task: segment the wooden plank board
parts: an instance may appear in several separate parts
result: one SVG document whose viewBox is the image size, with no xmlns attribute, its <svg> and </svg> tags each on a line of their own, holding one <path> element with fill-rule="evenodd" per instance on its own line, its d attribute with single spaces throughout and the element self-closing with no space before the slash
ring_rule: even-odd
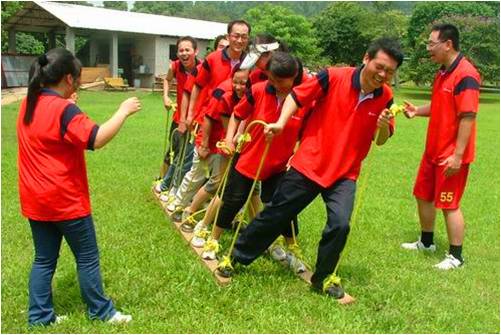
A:
<svg viewBox="0 0 501 335">
<path fill-rule="evenodd" d="M 223 286 L 227 285 L 231 282 L 231 278 L 226 278 L 219 275 L 216 270 L 217 269 L 218 261 L 216 260 L 206 260 L 201 257 L 202 251 L 203 253 L 203 248 L 197 248 L 192 246 L 190 242 L 194 234 L 185 232 L 181 230 L 181 222 L 175 222 L 171 219 L 169 214 L 164 203 L 159 199 L 159 195 L 152 189 L 153 195 L 162 208 L 168 219 L 172 223 L 176 230 L 180 233 L 187 243 L 190 249 L 196 254 L 198 259 L 208 268 L 213 275 L 219 285 Z"/>
</svg>

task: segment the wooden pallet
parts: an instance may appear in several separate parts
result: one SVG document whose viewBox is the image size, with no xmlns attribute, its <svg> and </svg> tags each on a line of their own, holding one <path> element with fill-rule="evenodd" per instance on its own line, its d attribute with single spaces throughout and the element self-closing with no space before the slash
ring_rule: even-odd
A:
<svg viewBox="0 0 501 335">
<path fill-rule="evenodd" d="M 176 230 L 180 233 L 187 243 L 190 249 L 192 249 L 198 257 L 197 257 L 209 270 L 213 275 L 219 285 L 224 286 L 228 285 L 231 281 L 231 278 L 226 278 L 219 275 L 216 270 L 217 269 L 218 261 L 216 260 L 206 260 L 201 257 L 202 251 L 203 253 L 203 248 L 196 248 L 192 246 L 190 242 L 194 234 L 185 232 L 181 230 L 181 222 L 175 222 L 171 219 L 169 214 L 164 203 L 159 199 L 159 195 L 152 189 L 153 194 L 155 198 L 162 208 L 168 219 L 172 223 Z"/>
</svg>

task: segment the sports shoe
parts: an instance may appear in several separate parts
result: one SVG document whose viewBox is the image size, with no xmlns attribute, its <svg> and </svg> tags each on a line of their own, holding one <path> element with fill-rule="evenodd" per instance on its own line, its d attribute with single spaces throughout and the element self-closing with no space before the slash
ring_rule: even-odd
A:
<svg viewBox="0 0 501 335">
<path fill-rule="evenodd" d="M 162 186 L 162 179 L 161 179 L 154 181 L 154 189 L 155 193 L 160 194 L 162 191 L 161 184 Z"/>
<path fill-rule="evenodd" d="M 184 211 L 182 207 L 178 206 L 177 206 L 174 211 L 172 211 L 170 215 L 171 219 L 175 222 L 181 222 L 182 220 L 183 213 Z M 170 212 L 168 208 L 167 211 L 169 211 Z"/>
<path fill-rule="evenodd" d="M 269 248 L 269 251 L 272 258 L 278 261 L 282 261 L 286 259 L 287 255 L 285 250 L 283 238 L 281 235 Z"/>
<path fill-rule="evenodd" d="M 184 232 L 190 233 L 194 231 L 194 229 L 197 224 L 197 220 L 193 217 L 191 212 L 186 209 L 181 213 L 181 222 L 182 222 L 181 226 L 181 230 Z"/>
<path fill-rule="evenodd" d="M 206 242 L 204 246 L 204 250 L 201 256 L 203 259 L 208 260 L 214 260 L 216 259 L 216 255 L 219 250 L 219 245 L 218 240 L 213 239 L 209 238 Z"/>
<path fill-rule="evenodd" d="M 433 266 L 436 268 L 442 270 L 449 270 L 461 267 L 464 263 L 464 261 L 462 261 L 454 257 L 453 255 L 446 253 L 445 259 L 439 263 Z"/>
<path fill-rule="evenodd" d="M 168 204 L 169 206 L 172 203 L 175 198 L 175 197 L 170 194 L 169 191 L 161 191 L 160 193 L 159 200 Z"/>
<path fill-rule="evenodd" d="M 224 256 L 221 262 L 219 262 L 216 272 L 219 275 L 225 278 L 229 278 L 233 276 L 234 272 L 234 267 L 233 262 L 228 256 Z"/>
<path fill-rule="evenodd" d="M 132 316 L 130 315 L 122 314 L 121 312 L 117 311 L 107 322 L 111 324 L 125 324 L 130 322 L 131 320 L 132 322 Z"/>
<path fill-rule="evenodd" d="M 435 252 L 436 250 L 436 246 L 433 244 L 427 247 L 422 243 L 420 239 L 419 238 L 416 242 L 406 243 L 402 243 L 401 246 L 403 249 L 410 250 L 419 250 L 431 252 Z"/>
<path fill-rule="evenodd" d="M 55 325 L 57 325 L 67 320 L 68 318 L 68 316 L 66 315 L 59 315 L 61 316 L 56 316 L 56 318 L 54 322 Z"/>
<path fill-rule="evenodd" d="M 324 293 L 337 299 L 339 299 L 343 298 L 345 294 L 343 289 L 341 285 L 341 279 L 334 274 L 332 274 L 324 280 L 322 289 Z"/>
<path fill-rule="evenodd" d="M 206 242 L 206 240 L 210 235 L 210 233 L 205 226 L 202 221 L 195 226 L 194 231 L 194 235 L 190 243 L 193 247 L 200 248 L 204 246 Z"/>
<path fill-rule="evenodd" d="M 302 273 L 306 271 L 307 269 L 305 265 L 301 259 L 302 258 L 302 254 L 300 249 L 298 245 L 294 244 L 295 245 L 289 245 L 288 248 L 289 249 L 287 253 L 286 254 L 286 259 L 288 263 L 290 268 L 296 273 Z"/>
</svg>

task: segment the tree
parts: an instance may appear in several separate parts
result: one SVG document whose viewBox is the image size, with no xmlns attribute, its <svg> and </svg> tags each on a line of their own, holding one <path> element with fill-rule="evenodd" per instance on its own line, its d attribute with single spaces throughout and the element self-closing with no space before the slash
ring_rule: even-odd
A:
<svg viewBox="0 0 501 335">
<path fill-rule="evenodd" d="M 178 16 L 184 9 L 184 2 L 176 2 L 154 1 L 136 1 L 131 11 L 136 12 L 147 13 L 161 15 L 174 16 Z"/>
<path fill-rule="evenodd" d="M 252 34 L 264 33 L 268 33 L 285 42 L 292 53 L 299 57 L 307 66 L 314 67 L 320 65 L 321 59 L 320 55 L 321 50 L 318 46 L 318 41 L 316 37 L 316 33 L 311 23 L 305 17 L 296 14 L 289 9 L 277 5 L 264 4 L 248 10 L 243 17 L 252 25 Z"/>
<path fill-rule="evenodd" d="M 426 43 L 433 23 L 451 23 L 456 25 L 460 32 L 460 47 L 465 53 L 476 65 L 484 79 L 499 84 L 499 24 L 498 13 L 494 12 L 493 7 L 480 2 L 473 3 L 467 2 L 429 2 L 417 4 L 409 23 L 407 38 L 409 45 L 413 51 L 405 65 L 406 75 L 418 85 L 431 83 L 438 66 L 432 63 L 426 50 Z"/>
<path fill-rule="evenodd" d="M 493 7 L 481 2 L 430 2 L 422 2 L 415 6 L 414 10 L 410 19 L 407 37 L 408 39 L 408 45 L 412 48 L 414 48 L 418 42 L 417 39 L 423 31 L 429 30 L 429 24 L 445 16 L 457 15 L 466 16 L 466 15 L 478 17 L 495 17 L 496 13 L 494 12 Z"/>
<path fill-rule="evenodd" d="M 128 10 L 127 1 L 103 1 L 103 4 L 104 8 L 114 9 L 119 10 L 126 11 Z"/>
<path fill-rule="evenodd" d="M 495 18 L 453 15 L 441 18 L 440 22 L 447 22 L 455 25 L 460 30 L 460 51 L 475 65 L 482 77 L 483 81 L 498 86 L 500 73 L 499 62 L 500 53 L 499 40 L 500 32 L 499 21 Z M 431 62 L 426 48 L 426 43 L 431 27 L 430 23 L 428 31 L 423 31 L 416 46 L 416 50 L 410 62 L 417 65 L 412 67 L 410 78 L 418 84 L 429 84 L 433 81 L 434 75 L 437 71 L 438 65 Z"/>
<path fill-rule="evenodd" d="M 369 16 L 370 12 L 359 4 L 350 2 L 337 2 L 327 7 L 320 15 L 315 18 L 313 22 L 320 42 L 324 49 L 323 55 L 328 57 L 332 62 L 336 64 L 340 63 L 353 65 L 360 62 L 372 37 Z"/>
</svg>

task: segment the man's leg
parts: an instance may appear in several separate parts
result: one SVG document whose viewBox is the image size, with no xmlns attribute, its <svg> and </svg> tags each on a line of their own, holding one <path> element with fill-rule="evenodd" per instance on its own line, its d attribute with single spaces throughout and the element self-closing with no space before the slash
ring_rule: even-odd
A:
<svg viewBox="0 0 501 335">
<path fill-rule="evenodd" d="M 350 229 L 349 223 L 353 208 L 355 196 L 356 184 L 354 180 L 344 179 L 337 182 L 332 186 L 321 193 L 326 206 L 327 212 L 327 222 L 322 234 L 318 247 L 317 259 L 315 272 L 312 277 L 312 285 L 317 288 L 321 288 L 324 280 L 328 275 L 332 274 L 338 262 L 347 240 Z"/>
<path fill-rule="evenodd" d="M 458 209 L 452 210 L 448 210 L 444 209 L 443 212 L 446 223 L 449 242 L 450 246 L 449 253 L 454 256 L 457 260 L 463 261 L 462 256 L 462 248 L 464 237 L 465 224 L 463 214 L 459 207 Z"/>
<path fill-rule="evenodd" d="M 234 261 L 247 265 L 253 261 L 266 250 L 279 235 L 284 231 L 285 225 L 289 225 L 291 219 L 302 211 L 321 191 L 321 187 L 298 172 L 292 167 L 286 174 L 279 184 L 270 204 L 251 222 L 238 238 L 233 251 Z"/>
</svg>

